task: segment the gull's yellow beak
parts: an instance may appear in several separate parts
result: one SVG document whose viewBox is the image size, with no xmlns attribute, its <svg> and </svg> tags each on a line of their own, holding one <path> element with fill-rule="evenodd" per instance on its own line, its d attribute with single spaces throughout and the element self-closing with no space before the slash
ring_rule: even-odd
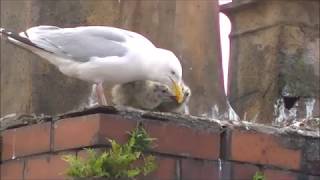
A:
<svg viewBox="0 0 320 180">
<path fill-rule="evenodd" d="M 183 94 L 181 85 L 176 82 L 172 79 L 170 78 L 172 82 L 173 86 L 172 89 L 175 95 L 175 99 L 179 104 L 183 102 L 184 96 Z"/>
</svg>

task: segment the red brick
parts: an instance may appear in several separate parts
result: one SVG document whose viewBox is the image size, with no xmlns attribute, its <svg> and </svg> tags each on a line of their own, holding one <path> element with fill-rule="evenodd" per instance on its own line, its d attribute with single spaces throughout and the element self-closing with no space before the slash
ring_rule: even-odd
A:
<svg viewBox="0 0 320 180">
<path fill-rule="evenodd" d="M 26 160 L 25 171 L 25 179 L 48 179 L 46 180 L 53 179 L 57 180 L 60 179 L 65 179 L 67 176 L 65 174 L 68 167 L 68 163 L 63 160 L 62 159 L 62 155 L 66 155 L 64 154 L 58 154 L 56 155 L 43 155 L 30 158 Z"/>
<path fill-rule="evenodd" d="M 8 161 L 1 164 L 1 170 L 0 174 L 1 180 L 10 180 L 19 179 L 23 179 L 23 171 L 24 161 L 22 160 L 16 160 L 12 161 Z"/>
<path fill-rule="evenodd" d="M 149 179 L 156 180 L 172 180 L 176 179 L 177 171 L 176 167 L 178 162 L 177 159 L 168 157 L 161 156 L 156 158 L 157 169 L 153 172 L 148 175 L 147 176 L 138 178 L 138 179 L 145 180 L 151 180 Z"/>
<path fill-rule="evenodd" d="M 95 114 L 93 115 L 84 116 L 78 117 L 70 118 L 57 121 L 54 125 L 54 150 L 61 150 L 74 148 L 87 146 L 94 145 L 98 140 L 98 135 L 100 120 L 99 115 Z"/>
<path fill-rule="evenodd" d="M 55 123 L 54 128 L 54 151 L 90 146 L 100 144 L 107 144 L 107 138 L 116 140 L 121 143 L 125 142 L 127 140 L 128 136 L 127 132 L 131 131 L 135 126 L 136 121 L 130 120 L 125 119 L 118 115 L 95 114 L 91 115 L 72 118 L 61 120 Z"/>
<path fill-rule="evenodd" d="M 266 169 L 265 171 L 264 169 L 264 174 L 267 180 L 271 179 L 270 180 L 274 179 L 285 180 L 297 180 L 299 176 L 298 175 L 297 173 L 293 173 L 288 171 L 283 170 L 282 172 L 282 170 L 278 170 Z"/>
<path fill-rule="evenodd" d="M 249 164 L 241 164 L 233 162 L 232 163 L 232 179 L 237 180 L 248 179 L 252 179 L 256 172 L 259 171 L 259 168 L 256 166 Z"/>
<path fill-rule="evenodd" d="M 100 141 L 107 142 L 107 138 L 116 140 L 119 143 L 123 143 L 127 142 L 129 136 L 128 133 L 134 129 L 137 125 L 138 120 L 128 119 L 124 118 L 119 115 L 110 115 L 102 114 L 101 117 L 101 121 L 100 125 L 101 125 L 99 133 L 100 137 Z"/>
<path fill-rule="evenodd" d="M 211 132 L 199 129 L 194 129 L 176 124 L 167 122 L 149 121 L 144 121 L 144 125 L 151 137 L 157 139 L 155 142 L 156 145 L 154 149 L 157 152 L 191 157 L 212 160 L 218 159 L 219 153 L 220 143 L 220 139 L 219 132 Z"/>
<path fill-rule="evenodd" d="M 190 159 L 182 159 L 181 162 L 181 170 L 182 174 L 181 175 L 181 179 L 186 180 L 216 180 L 220 178 L 221 174 L 219 176 L 219 172 L 218 163 L 215 161 L 198 160 Z"/>
<path fill-rule="evenodd" d="M 10 129 L 5 131 L 1 133 L 2 137 L 2 160 L 6 160 L 18 157 L 34 154 L 46 152 L 50 152 L 50 139 L 51 123 L 45 123 L 27 126 L 14 129 Z"/>
<path fill-rule="evenodd" d="M 242 131 L 238 130 L 233 130 L 231 138 L 231 149 L 230 151 L 231 155 L 229 159 L 242 162 L 248 162 L 262 164 L 274 165 L 280 167 L 291 169 L 300 169 L 301 154 L 301 150 L 297 149 L 289 149 L 283 146 L 277 138 L 282 138 L 280 137 L 276 137 L 272 135 L 255 132 Z"/>
<path fill-rule="evenodd" d="M 137 121 L 129 119 L 126 119 L 118 115 L 94 114 L 96 115 L 91 115 L 67 119 L 58 121 L 54 126 L 54 150 L 60 150 L 84 147 L 105 143 L 108 142 L 106 138 L 113 139 L 120 143 L 124 143 L 128 138 L 128 132 L 135 128 Z M 159 122 L 152 120 L 145 120 L 144 123 L 146 128 L 150 134 L 151 137 L 157 138 L 155 151 L 171 154 L 187 156 L 206 159 L 217 159 L 219 154 L 219 139 L 220 141 L 219 133 L 208 132 L 180 126 L 170 123 Z M 179 146 L 175 145 L 179 141 Z"/>
</svg>

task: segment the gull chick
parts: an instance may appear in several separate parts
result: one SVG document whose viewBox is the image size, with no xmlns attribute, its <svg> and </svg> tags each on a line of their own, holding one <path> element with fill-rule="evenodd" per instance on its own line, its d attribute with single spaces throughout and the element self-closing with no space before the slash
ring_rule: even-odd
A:
<svg viewBox="0 0 320 180">
<path fill-rule="evenodd" d="M 93 83 L 93 88 L 96 92 L 99 104 L 106 105 L 107 103 L 102 84 L 105 83 L 110 86 L 136 81 L 150 80 L 160 82 L 167 85 L 174 93 L 175 98 L 178 103 L 182 103 L 182 89 L 180 86 L 182 79 L 182 68 L 179 60 L 171 51 L 164 49 L 158 48 L 145 37 L 137 33 L 122 29 L 104 26 L 86 26 L 71 28 L 61 28 L 53 26 L 37 26 L 28 29 L 18 34 L 0 27 L 0 36 L 6 38 L 11 42 L 34 53 L 47 60 L 61 71 L 65 75 Z"/>
<path fill-rule="evenodd" d="M 183 95 L 182 102 L 180 103 L 177 102 L 174 97 L 174 94 L 168 86 L 162 83 L 153 81 L 147 81 L 138 81 L 122 84 L 115 85 L 112 89 L 112 102 L 116 105 L 120 105 L 127 106 L 140 109 L 149 110 L 154 110 L 156 111 L 167 112 L 188 113 L 188 107 L 187 105 L 191 96 L 191 92 L 190 88 L 183 83 L 181 84 Z"/>
</svg>

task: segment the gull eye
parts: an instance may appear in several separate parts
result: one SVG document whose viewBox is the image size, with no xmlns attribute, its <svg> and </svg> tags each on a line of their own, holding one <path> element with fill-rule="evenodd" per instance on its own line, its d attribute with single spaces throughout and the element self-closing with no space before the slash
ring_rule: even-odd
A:
<svg viewBox="0 0 320 180">
<path fill-rule="evenodd" d="M 166 93 L 166 90 L 162 90 L 162 93 Z"/>
<path fill-rule="evenodd" d="M 171 73 L 173 75 L 177 74 L 172 70 Z"/>
</svg>

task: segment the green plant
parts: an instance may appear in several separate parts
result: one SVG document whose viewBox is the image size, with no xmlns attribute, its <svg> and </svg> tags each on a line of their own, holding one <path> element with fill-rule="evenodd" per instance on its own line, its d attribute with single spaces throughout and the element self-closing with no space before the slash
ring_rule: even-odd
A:
<svg viewBox="0 0 320 180">
<path fill-rule="evenodd" d="M 155 157 L 151 155 L 145 156 L 142 153 L 151 148 L 151 144 L 154 139 L 149 137 L 146 131 L 140 126 L 139 126 L 129 134 L 130 136 L 128 142 L 122 145 L 113 140 L 109 140 L 111 145 L 111 149 L 100 154 L 92 149 L 87 149 L 88 157 L 86 160 L 83 159 L 74 155 L 67 155 L 62 158 L 66 161 L 71 165 L 67 171 L 67 175 L 71 177 L 77 178 L 92 177 L 103 177 L 113 179 L 124 179 L 122 178 L 132 179 L 141 174 L 146 175 L 155 170 L 156 168 Z M 139 163 L 139 160 L 143 160 L 143 163 Z"/>
<path fill-rule="evenodd" d="M 263 172 L 257 171 L 253 177 L 253 180 L 266 180 L 265 176 L 264 176 Z"/>
</svg>

